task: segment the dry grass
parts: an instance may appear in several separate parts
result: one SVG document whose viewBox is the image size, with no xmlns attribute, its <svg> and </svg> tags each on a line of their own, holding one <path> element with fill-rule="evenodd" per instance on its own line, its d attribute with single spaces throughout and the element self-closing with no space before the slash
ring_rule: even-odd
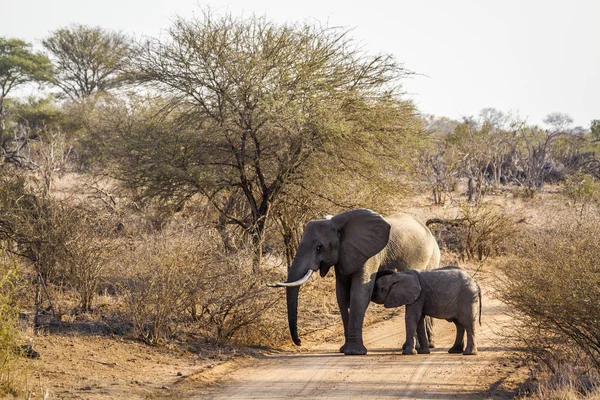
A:
<svg viewBox="0 0 600 400">
<path fill-rule="evenodd" d="M 568 400 L 591 399 L 595 400 L 600 399 L 600 388 L 598 385 L 598 377 L 597 373 L 590 373 L 577 367 L 572 364 L 564 364 L 560 365 L 555 365 L 552 370 L 543 365 L 537 365 L 534 369 L 533 379 L 526 383 L 522 391 L 528 393 L 519 397 L 519 399 L 536 400 Z"/>
<path fill-rule="evenodd" d="M 569 386 L 558 389 L 544 388 L 539 388 L 533 393 L 523 397 L 519 397 L 519 399 L 526 400 L 580 400 L 584 399 L 589 400 L 600 400 L 600 390 L 596 389 L 591 392 L 583 394 L 574 388 Z"/>
</svg>

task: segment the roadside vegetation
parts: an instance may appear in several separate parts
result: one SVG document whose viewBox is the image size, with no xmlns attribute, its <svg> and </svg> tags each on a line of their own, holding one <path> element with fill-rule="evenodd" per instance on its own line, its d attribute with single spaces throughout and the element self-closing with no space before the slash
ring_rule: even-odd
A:
<svg viewBox="0 0 600 400">
<path fill-rule="evenodd" d="M 531 126 L 516 117 L 491 108 L 461 122 L 422 114 L 401 94 L 402 79 L 410 75 L 393 56 L 365 54 L 347 31 L 311 23 L 278 25 L 263 17 L 240 18 L 206 12 L 196 19 L 176 19 L 165 38 L 135 41 L 123 33 L 75 24 L 49 33 L 41 53 L 19 39 L 0 38 L 0 392 L 19 396 L 29 391 L 14 363 L 36 336 L 69 332 L 132 339 L 154 346 L 168 345 L 183 348 L 241 346 L 279 347 L 288 342 L 283 292 L 264 287 L 266 282 L 281 280 L 287 271 L 307 221 L 354 207 L 368 207 L 384 214 L 397 210 L 398 201 L 425 192 L 419 199 L 430 207 L 428 224 L 448 260 L 458 260 L 482 268 L 493 259 L 500 298 L 512 308 L 518 324 L 510 336 L 519 342 L 532 362 L 531 397 L 550 398 L 564 389 L 586 396 L 597 391 L 600 364 L 600 282 L 599 277 L 600 121 L 591 121 L 590 127 L 574 127 L 568 114 L 548 114 L 545 127 Z M 303 314 L 312 317 L 299 328 L 308 333 L 340 323 L 330 276 L 306 289 Z M 25 99 L 12 96 L 16 87 L 40 84 L 39 96 Z M 505 204 L 509 202 L 540 209 L 534 222 Z"/>
</svg>

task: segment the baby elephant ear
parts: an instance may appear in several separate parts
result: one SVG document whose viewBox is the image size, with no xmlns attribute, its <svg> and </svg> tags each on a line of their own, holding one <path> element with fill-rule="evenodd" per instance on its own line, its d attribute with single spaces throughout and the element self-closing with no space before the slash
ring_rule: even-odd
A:
<svg viewBox="0 0 600 400">
<path fill-rule="evenodd" d="M 384 308 L 390 308 L 397 307 L 414 303 L 422 292 L 417 273 L 412 271 L 407 272 L 397 273 L 390 277 L 390 282 L 391 286 L 384 302 Z"/>
</svg>

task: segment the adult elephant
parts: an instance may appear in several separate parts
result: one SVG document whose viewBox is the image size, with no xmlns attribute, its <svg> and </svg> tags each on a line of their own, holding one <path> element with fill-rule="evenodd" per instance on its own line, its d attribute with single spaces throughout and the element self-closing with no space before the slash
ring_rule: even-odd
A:
<svg viewBox="0 0 600 400">
<path fill-rule="evenodd" d="M 323 278 L 332 266 L 335 266 L 336 285 L 336 296 L 344 327 L 345 344 L 339 350 L 347 355 L 362 355 L 368 353 L 362 338 L 362 329 L 365 313 L 370 301 L 377 271 L 384 270 L 432 269 L 439 267 L 440 253 L 436 240 L 425 225 L 411 216 L 402 213 L 394 214 L 385 218 L 369 209 L 356 209 L 341 213 L 331 218 L 310 221 L 305 229 L 294 259 L 288 273 L 287 281 L 270 285 L 286 287 L 287 304 L 289 328 L 293 342 L 297 345 L 301 344 L 297 331 L 297 313 L 299 286 L 308 280 L 313 272 L 318 270 Z"/>
</svg>

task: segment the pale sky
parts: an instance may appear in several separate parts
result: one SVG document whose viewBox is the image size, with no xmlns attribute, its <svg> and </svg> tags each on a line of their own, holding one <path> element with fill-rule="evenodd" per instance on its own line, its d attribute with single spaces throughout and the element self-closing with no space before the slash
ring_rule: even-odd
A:
<svg viewBox="0 0 600 400">
<path fill-rule="evenodd" d="M 217 12 L 230 12 L 236 15 L 265 15 L 273 21 L 286 22 L 314 19 L 328 25 L 352 28 L 352 36 L 370 53 L 391 53 L 408 69 L 420 74 L 404 82 L 404 89 L 422 112 L 454 118 L 477 115 L 482 108 L 493 107 L 505 112 L 513 112 L 537 125 L 550 112 L 568 113 L 578 126 L 589 127 L 591 119 L 600 119 L 600 0 L 493 0 L 408 0 L 351 2 L 347 0 L 213 0 L 207 1 L 185 0 L 0 0 L 0 36 L 22 38 L 41 48 L 40 41 L 53 30 L 75 23 L 122 31 L 137 36 L 158 36 L 168 27 L 175 16 L 190 17 L 206 6 Z"/>
</svg>

